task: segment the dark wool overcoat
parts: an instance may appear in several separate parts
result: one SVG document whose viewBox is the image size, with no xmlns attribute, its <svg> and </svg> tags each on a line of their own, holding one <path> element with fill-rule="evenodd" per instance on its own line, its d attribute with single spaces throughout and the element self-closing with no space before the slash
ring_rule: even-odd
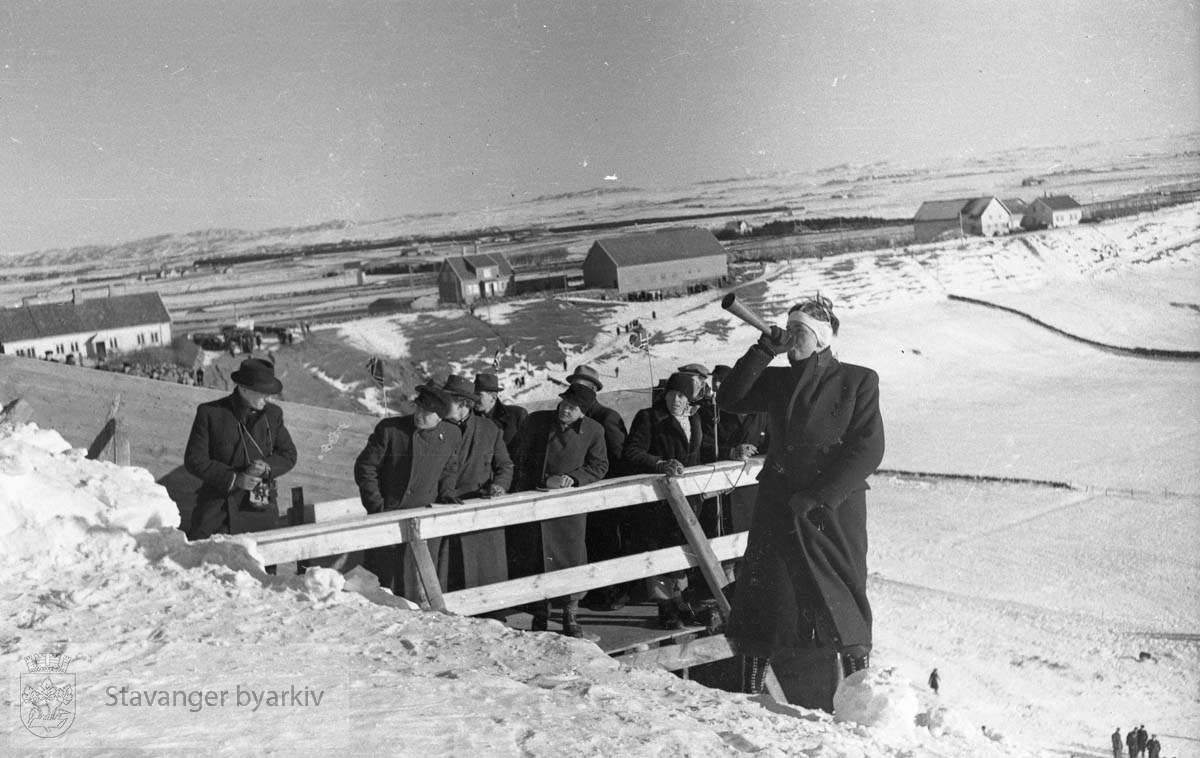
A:
<svg viewBox="0 0 1200 758">
<path fill-rule="evenodd" d="M 686 467 L 700 464 L 702 448 L 707 444 L 711 447 L 711 438 L 705 438 L 699 413 L 693 414 L 686 419 L 690 430 L 690 440 L 684 436 L 683 428 L 660 401 L 650 408 L 641 409 L 635 416 L 623 452 L 624 465 L 628 474 L 656 473 L 659 461 L 675 459 Z M 632 517 L 633 548 L 638 552 L 683 544 L 684 538 L 673 512 L 664 500 L 637 506 Z M 694 509 L 699 503 L 699 498 L 691 498 Z"/>
<path fill-rule="evenodd" d="M 719 406 L 735 412 L 767 412 L 771 445 L 759 481 L 759 493 L 742 568 L 738 578 L 727 635 L 743 654 L 765 657 L 791 649 L 812 647 L 813 612 L 826 608 L 833 624 L 833 639 L 824 641 L 842 648 L 871 645 L 871 612 L 865 591 L 867 574 L 866 479 L 881 464 L 884 448 L 884 432 L 878 404 L 879 380 L 873 369 L 839 362 L 828 349 L 788 367 L 769 368 L 771 353 L 755 345 L 737 363 L 717 392 Z M 795 517 L 788 500 L 798 496 L 821 504 L 809 517 Z"/>
<path fill-rule="evenodd" d="M 445 537 L 441 540 L 437 562 L 440 585 L 445 592 L 507 580 L 508 576 L 504 527 Z M 458 426 L 462 433 L 458 454 L 458 473 L 453 495 L 465 500 L 480 497 L 480 489 L 493 483 L 511 491 L 514 467 L 499 427 L 484 416 L 470 415 Z"/>
<path fill-rule="evenodd" d="M 618 411 L 596 402 L 585 415 L 600 424 L 603 429 L 605 445 L 609 467 L 605 478 L 613 478 L 627 474 L 622 468 L 622 455 L 627 436 L 627 429 L 624 421 Z"/>
<path fill-rule="evenodd" d="M 565 474 L 571 476 L 579 487 L 604 478 L 608 468 L 603 429 L 596 421 L 583 417 L 564 429 L 560 424 L 555 409 L 532 412 L 516 440 L 516 487 L 520 489 L 535 489 L 544 485 L 548 476 Z M 508 527 L 510 573 L 516 577 L 561 569 L 585 564 L 588 560 L 585 542 L 586 513 Z"/>
<path fill-rule="evenodd" d="M 497 425 L 502 431 L 504 443 L 511 454 L 513 440 L 529 415 L 526 409 L 517 405 L 508 405 L 497 400 L 488 414 L 481 413 L 477 414 L 488 419 Z"/>
<path fill-rule="evenodd" d="M 453 496 L 458 475 L 458 452 L 461 435 L 459 428 L 442 420 L 433 429 L 418 431 L 411 415 L 384 419 L 375 428 L 355 462 L 354 474 L 364 508 L 370 513 L 431 506 L 435 501 Z M 377 575 L 383 586 L 416 602 L 420 595 L 411 557 L 406 558 L 403 544 L 367 550 L 364 559 L 365 566 Z M 436 557 L 438 544 L 430 542 L 430 551 Z"/>
<path fill-rule="evenodd" d="M 203 539 L 217 533 L 238 533 L 271 528 L 277 525 L 278 513 L 248 510 L 249 492 L 232 488 L 234 477 L 255 459 L 263 459 L 271 467 L 267 480 L 277 479 L 292 469 L 297 462 L 297 451 L 283 421 L 283 413 L 279 406 L 268 403 L 262 412 L 253 412 L 236 393 L 198 406 L 184 455 L 184 464 L 187 471 L 202 480 L 186 534 L 190 540 Z"/>
<path fill-rule="evenodd" d="M 757 449 L 757 455 L 766 455 L 769 446 L 768 421 L 766 413 L 750 413 L 742 414 L 730 412 L 722 408 L 719 412 L 717 426 L 717 446 L 720 461 L 732 459 L 736 448 L 742 444 L 753 444 Z M 757 485 L 738 480 L 738 486 L 727 496 L 728 507 L 724 509 L 722 533 L 734 533 L 748 530 L 751 522 L 758 491 Z"/>
</svg>

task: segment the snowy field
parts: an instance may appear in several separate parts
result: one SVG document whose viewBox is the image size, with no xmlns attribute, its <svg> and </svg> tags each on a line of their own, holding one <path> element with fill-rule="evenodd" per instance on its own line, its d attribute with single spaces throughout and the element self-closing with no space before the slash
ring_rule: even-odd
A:
<svg viewBox="0 0 1200 758">
<path fill-rule="evenodd" d="M 666 756 L 1108 756 L 1111 731 L 1143 724 L 1163 742 L 1163 756 L 1200 757 L 1200 424 L 1200 363 L 1143 357 L 1083 344 L 1010 313 L 946 298 L 954 293 L 1016 308 L 1067 332 L 1118 347 L 1200 351 L 1200 219 L 1195 206 L 1020 240 L 977 241 L 781 266 L 743 292 L 773 321 L 791 300 L 819 287 L 842 309 L 841 357 L 879 369 L 888 448 L 883 467 L 892 470 L 1070 483 L 1071 487 L 878 474 L 870 494 L 871 582 L 877 641 L 870 673 L 844 683 L 837 720 L 702 687 L 666 673 L 628 670 L 583 641 L 512 631 L 495 622 L 405 611 L 372 603 L 325 569 L 302 578 L 266 578 L 245 538 L 188 544 L 175 529 L 175 507 L 144 471 L 85 461 L 51 432 L 25 427 L 0 433 L 1 649 L 12 682 L 0 742 L 14 756 L 92 748 L 99 754 L 263 753 L 308 754 Z M 610 389 L 642 388 L 684 362 L 732 363 L 754 339 L 753 329 L 733 323 L 710 296 L 622 306 L 569 361 L 598 364 Z M 60 737 L 39 740 L 19 722 L 21 658 L 44 650 L 70 655 L 77 684 L 75 723 Z M 322 691 L 322 703 L 192 707 L 111 703 L 121 686 L 144 691 Z M 345 324 L 340 331 L 376 351 L 402 351 L 405 316 Z M 530 365 L 511 354 L 504 366 L 531 376 L 521 401 L 552 400 L 562 365 Z M 633 352 L 612 327 L 638 317 L 656 337 L 651 355 Z M 519 325 L 524 303 L 491 308 L 491 323 Z M 924 685 L 933 667 L 943 676 L 940 696 Z"/>
</svg>

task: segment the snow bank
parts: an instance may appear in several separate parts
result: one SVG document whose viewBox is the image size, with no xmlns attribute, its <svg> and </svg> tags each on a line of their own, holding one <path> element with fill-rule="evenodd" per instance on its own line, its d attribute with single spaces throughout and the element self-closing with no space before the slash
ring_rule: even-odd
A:
<svg viewBox="0 0 1200 758">
<path fill-rule="evenodd" d="M 73 449 L 56 431 L 39 429 L 34 423 L 0 430 L 0 539 L 6 547 L 0 555 L 0 566 L 28 563 L 57 565 L 77 561 L 81 553 L 97 552 L 114 541 L 145 530 L 174 529 L 180 524 L 177 506 L 146 469 L 118 466 L 108 462 L 88 460 L 83 450 Z"/>
</svg>

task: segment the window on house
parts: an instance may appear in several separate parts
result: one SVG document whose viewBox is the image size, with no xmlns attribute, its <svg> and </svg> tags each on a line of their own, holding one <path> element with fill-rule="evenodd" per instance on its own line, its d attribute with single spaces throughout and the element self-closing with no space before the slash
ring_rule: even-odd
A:
<svg viewBox="0 0 1200 758">
<path fill-rule="evenodd" d="M 58 354 L 62 354 L 65 352 L 64 345 L 60 343 L 58 344 L 57 344 L 55 348 L 55 352 Z"/>
<path fill-rule="evenodd" d="M 145 336 L 143 333 L 139 333 L 136 338 L 137 345 L 145 345 Z"/>
<path fill-rule="evenodd" d="M 71 350 L 74 354 L 75 353 L 79 352 L 79 347 L 77 342 L 73 342 L 72 344 L 71 342 Z"/>
<path fill-rule="evenodd" d="M 156 332 L 152 332 L 151 335 L 151 341 L 154 343 L 158 343 L 160 340 L 160 335 Z"/>
<path fill-rule="evenodd" d="M 113 349 L 118 349 L 118 338 L 114 336 L 109 338 L 108 343 L 109 347 Z"/>
</svg>

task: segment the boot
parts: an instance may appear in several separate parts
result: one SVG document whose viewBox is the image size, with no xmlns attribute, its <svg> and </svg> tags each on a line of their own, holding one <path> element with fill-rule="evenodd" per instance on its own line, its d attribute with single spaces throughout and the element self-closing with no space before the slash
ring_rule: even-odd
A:
<svg viewBox="0 0 1200 758">
<path fill-rule="evenodd" d="M 863 651 L 852 649 L 841 652 L 841 660 L 844 677 L 848 677 L 857 672 L 864 670 L 869 667 L 869 651 Z"/>
<path fill-rule="evenodd" d="M 532 620 L 531 624 L 530 631 L 535 632 L 544 632 L 548 630 L 548 617 L 535 615 Z"/>
<path fill-rule="evenodd" d="M 769 659 L 765 658 L 749 656 L 742 656 L 743 674 L 742 684 L 744 693 L 754 695 L 761 694 L 764 689 L 765 677 Z"/>
<path fill-rule="evenodd" d="M 582 627 L 577 618 L 575 609 L 568 608 L 563 610 L 562 628 L 562 634 L 569 637 L 580 638 L 584 636 Z"/>
</svg>

